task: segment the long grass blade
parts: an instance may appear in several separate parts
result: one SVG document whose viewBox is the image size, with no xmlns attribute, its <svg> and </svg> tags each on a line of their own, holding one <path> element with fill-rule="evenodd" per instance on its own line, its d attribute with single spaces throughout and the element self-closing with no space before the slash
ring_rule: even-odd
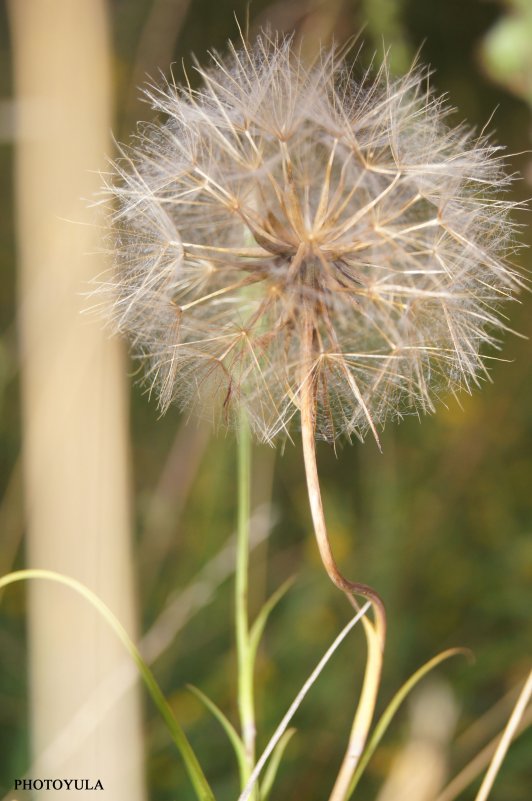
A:
<svg viewBox="0 0 532 801">
<path fill-rule="evenodd" d="M 188 689 L 197 697 L 218 721 L 225 731 L 234 750 L 237 760 L 239 768 L 241 783 L 241 787 L 245 783 L 247 770 L 247 765 L 244 744 L 236 730 L 222 710 L 204 693 L 198 688 L 192 685 L 188 685 Z"/>
<path fill-rule="evenodd" d="M 492 759 L 478 792 L 475 801 L 486 801 L 496 778 L 508 749 L 521 720 L 532 695 L 532 672 L 531 670 L 515 705 Z"/>
<path fill-rule="evenodd" d="M 468 655 L 467 649 L 453 648 L 445 651 L 437 655 L 420 667 L 402 686 L 392 699 L 379 720 L 368 742 L 352 779 L 347 798 L 351 797 L 368 763 L 399 708 L 408 695 L 425 676 L 442 662 L 456 655 Z"/>
<path fill-rule="evenodd" d="M 500 741 L 500 733 L 491 741 L 472 759 L 467 764 L 451 781 L 438 796 L 434 801 L 455 801 L 461 794 L 489 764 L 495 752 Z M 523 733 L 526 729 L 532 725 L 532 707 L 529 707 L 524 714 L 513 735 L 514 740 Z"/>
<path fill-rule="evenodd" d="M 266 625 L 269 616 L 275 607 L 284 596 L 288 590 L 293 585 L 294 579 L 289 578 L 280 586 L 264 604 L 261 609 L 250 630 L 249 639 L 249 657 L 253 666 L 256 657 L 256 653 Z"/>
<path fill-rule="evenodd" d="M 85 585 L 73 578 L 46 569 L 28 569 L 13 572 L 0 578 L 0 590 L 19 581 L 42 579 L 64 585 L 72 589 L 88 601 L 105 620 L 115 633 L 126 649 L 135 663 L 151 697 L 167 726 L 174 742 L 182 757 L 198 801 L 215 801 L 215 797 L 211 789 L 195 754 L 183 730 L 177 721 L 153 674 L 120 622 L 103 601 Z"/>
<path fill-rule="evenodd" d="M 265 772 L 263 781 L 261 784 L 260 797 L 260 801 L 267 801 L 274 783 L 282 757 L 287 746 L 292 737 L 296 733 L 296 728 L 288 728 L 285 732 L 273 750 L 272 755 Z"/>
</svg>

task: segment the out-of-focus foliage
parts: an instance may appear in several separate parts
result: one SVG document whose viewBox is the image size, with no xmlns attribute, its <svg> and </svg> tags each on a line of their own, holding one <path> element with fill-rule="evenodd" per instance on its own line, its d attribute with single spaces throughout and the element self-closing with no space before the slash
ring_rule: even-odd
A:
<svg viewBox="0 0 532 801">
<path fill-rule="evenodd" d="M 333 546 L 346 575 L 374 585 L 383 595 L 390 616 L 381 709 L 405 678 L 439 650 L 456 645 L 471 647 L 477 660 L 471 666 L 459 660 L 444 666 L 460 705 L 460 734 L 522 678 L 530 662 L 532 557 L 532 365 L 530 341 L 509 334 L 491 373 L 494 382 L 472 396 L 450 399 L 434 417 L 385 428 L 382 456 L 371 442 L 333 449 L 321 444 L 318 455 Z M 153 405 L 135 388 L 132 393 L 132 451 L 136 497 L 137 569 L 142 628 L 148 630 L 170 597 L 187 586 L 199 569 L 217 553 L 234 527 L 236 503 L 234 439 L 216 436 L 204 448 L 200 435 L 187 438 L 181 461 L 169 456 L 182 421 L 173 409 L 160 421 Z M 507 150 L 509 169 L 525 175 L 530 157 L 510 155 L 529 150 L 530 110 L 520 97 L 530 100 L 531 75 L 526 44 L 532 22 L 528 0 L 512 3 L 512 8 L 470 0 L 411 0 L 395 6 L 392 39 L 398 37 L 401 62 L 421 48 L 420 59 L 434 67 L 433 83 L 458 109 L 454 120 L 468 119 L 479 131 L 497 108 L 489 127 Z M 276 523 L 268 543 L 260 545 L 253 554 L 251 607 L 254 611 L 286 577 L 297 571 L 297 582 L 272 616 L 257 666 L 260 742 L 263 747 L 308 672 L 350 614 L 344 600 L 326 581 L 312 539 L 298 440 L 276 456 L 273 489 Z M 209 602 L 194 614 L 153 667 L 222 801 L 236 798 L 237 770 L 222 731 L 184 685 L 198 685 L 235 721 L 232 586 L 225 580 Z M 362 634 L 357 632 L 335 656 L 293 722 L 299 730 L 288 747 L 271 799 L 325 799 L 343 752 L 364 662 Z M 22 773 L 27 758 L 22 595 L 13 595 L 2 604 L 0 683 L 1 779 Z M 157 7 L 173 18 L 180 0 L 114 0 L 110 5 L 114 35 L 118 138 L 126 139 L 137 118 L 150 117 L 130 83 L 139 42 Z M 238 36 L 232 12 L 245 21 L 247 4 L 241 0 L 193 0 L 172 45 L 175 79 L 181 80 L 181 59 L 191 71 L 191 51 L 203 62 L 205 51 Z M 194 796 L 157 713 L 147 707 L 148 777 L 151 801 L 187 801 Z M 14 276 L 11 198 L 5 190 L 0 201 L 2 299 L 1 364 L 14 365 Z M 363 64 L 387 36 L 376 24 L 382 2 L 346 0 L 335 9 L 334 34 L 341 43 L 365 24 Z M 251 33 L 266 22 L 319 37 L 311 25 L 320 4 L 304 0 L 262 1 L 251 4 Z M 16 369 L 7 369 L 0 427 L 2 490 L 12 482 L 20 444 Z M 491 796 L 492 801 L 522 801 L 529 796 L 530 732 L 513 746 Z M 405 735 L 406 718 L 401 713 L 388 733 L 359 788 L 360 798 L 374 798 Z M 254 449 L 256 501 L 267 501 L 273 455 L 267 447 Z M 511 311 L 511 328 L 532 338 L 531 298 L 526 293 Z M 9 56 L 5 20 L 0 10 L 3 96 L 9 96 Z M 452 754 L 455 771 L 484 743 L 472 734 Z M 20 493 L 11 487 L 1 512 L 20 526 Z M 199 463 L 181 503 L 173 503 L 173 486 L 179 493 L 190 477 L 181 465 L 191 465 Z M 8 184 L 12 142 L 4 141 L 0 157 Z M 512 190 L 516 199 L 530 196 L 530 187 L 522 180 Z M 159 64 L 157 47 L 145 70 L 155 75 Z M 504 717 L 484 730 L 485 741 L 503 725 Z M 530 269 L 530 257 L 522 251 L 515 259 Z M 21 545 L 14 566 L 24 564 Z M 463 801 L 475 798 L 472 788 L 463 794 Z M 523 229 L 523 241 L 531 243 L 530 231 Z"/>
<path fill-rule="evenodd" d="M 526 0 L 507 0 L 508 12 L 498 20 L 485 36 L 482 51 L 483 58 L 489 74 L 493 79 L 509 89 L 532 105 L 532 49 L 530 45 L 532 38 L 532 4 Z"/>
</svg>

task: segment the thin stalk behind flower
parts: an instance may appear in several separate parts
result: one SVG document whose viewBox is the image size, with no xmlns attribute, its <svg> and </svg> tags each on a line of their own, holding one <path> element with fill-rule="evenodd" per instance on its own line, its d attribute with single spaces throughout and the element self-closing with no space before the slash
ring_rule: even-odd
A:
<svg viewBox="0 0 532 801">
<path fill-rule="evenodd" d="M 238 445 L 238 522 L 235 589 L 235 619 L 238 673 L 238 706 L 241 725 L 241 732 L 246 756 L 247 774 L 243 779 L 247 781 L 255 760 L 255 741 L 256 733 L 253 686 L 253 661 L 251 657 L 248 612 L 248 593 L 250 502 L 251 446 L 250 430 L 245 411 L 241 411 Z"/>
<path fill-rule="evenodd" d="M 351 604 L 357 609 L 356 595 L 361 596 L 372 602 L 375 616 L 374 625 L 364 616 L 363 622 L 368 648 L 368 655 L 363 685 L 345 756 L 329 801 L 343 801 L 347 796 L 353 775 L 365 745 L 373 717 L 381 676 L 386 634 L 386 615 L 384 605 L 378 593 L 369 586 L 346 579 L 338 569 L 330 544 L 323 507 L 316 456 L 315 435 L 315 411 L 316 405 L 312 375 L 312 326 L 307 322 L 304 341 L 306 373 L 301 383 L 300 401 L 303 454 L 311 514 L 316 538 L 322 562 L 329 577 L 336 586 L 346 594 Z"/>
</svg>

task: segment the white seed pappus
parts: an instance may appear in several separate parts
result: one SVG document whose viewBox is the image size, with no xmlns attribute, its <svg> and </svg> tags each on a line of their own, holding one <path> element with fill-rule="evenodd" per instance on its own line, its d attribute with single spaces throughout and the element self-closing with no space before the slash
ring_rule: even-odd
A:
<svg viewBox="0 0 532 801">
<path fill-rule="evenodd" d="M 314 400 L 316 435 L 332 442 L 341 435 L 362 437 L 386 421 L 410 412 L 433 412 L 436 399 L 463 389 L 470 391 L 487 373 L 484 345 L 496 347 L 503 328 L 500 304 L 513 296 L 521 281 L 507 261 L 515 246 L 505 191 L 512 179 L 505 174 L 500 151 L 484 136 L 477 137 L 465 126 L 449 127 L 447 104 L 428 90 L 426 70 L 415 67 L 401 79 L 390 78 L 386 62 L 375 76 L 368 72 L 359 81 L 338 51 L 324 50 L 313 66 L 304 65 L 290 40 L 261 35 L 251 47 L 231 48 L 227 58 L 212 54 L 208 69 L 197 67 L 202 83 L 196 88 L 168 83 L 145 91 L 160 119 L 141 126 L 131 146 L 124 147 L 105 180 L 105 194 L 112 203 L 111 246 L 115 256 L 115 275 L 97 288 L 114 329 L 128 336 L 134 353 L 144 361 L 146 381 L 157 393 L 163 412 L 173 401 L 205 410 L 219 421 L 230 422 L 242 405 L 258 437 L 267 441 L 286 434 L 298 412 L 302 385 L 310 381 Z"/>
</svg>

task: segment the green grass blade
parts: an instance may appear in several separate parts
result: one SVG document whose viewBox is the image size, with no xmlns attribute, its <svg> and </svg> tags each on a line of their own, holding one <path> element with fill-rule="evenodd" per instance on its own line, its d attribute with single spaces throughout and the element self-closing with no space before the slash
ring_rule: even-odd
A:
<svg viewBox="0 0 532 801">
<path fill-rule="evenodd" d="M 391 700 L 379 720 L 368 742 L 355 772 L 346 798 L 349 799 L 352 795 L 368 763 L 390 724 L 397 711 L 408 695 L 425 676 L 442 662 L 456 655 L 467 655 L 471 653 L 465 648 L 452 648 L 442 652 L 431 659 L 419 668 L 401 687 Z"/>
<path fill-rule="evenodd" d="M 75 579 L 49 570 L 39 569 L 29 569 L 13 572 L 0 579 L 0 590 L 9 585 L 21 581 L 35 579 L 43 579 L 64 585 L 72 589 L 88 601 L 105 620 L 115 633 L 124 646 L 135 663 L 150 695 L 167 726 L 174 742 L 182 757 L 188 774 L 195 791 L 198 801 L 215 801 L 214 795 L 191 746 L 183 730 L 177 721 L 153 674 L 119 620 L 99 597 L 83 584 Z"/>
<path fill-rule="evenodd" d="M 246 757 L 244 744 L 234 727 L 219 707 L 205 694 L 199 689 L 192 685 L 187 685 L 189 690 L 198 698 L 219 722 L 225 731 L 234 749 L 238 764 L 240 773 L 241 782 L 245 782 L 247 771 Z"/>
<path fill-rule="evenodd" d="M 250 630 L 249 639 L 249 657 L 253 666 L 255 661 L 257 650 L 270 614 L 289 589 L 294 584 L 294 579 L 292 576 L 282 584 L 263 605 Z"/>
<path fill-rule="evenodd" d="M 285 750 L 290 740 L 297 730 L 294 727 L 286 730 L 273 751 L 270 760 L 266 769 L 260 791 L 260 801 L 267 801 L 277 774 L 280 763 Z"/>
</svg>

